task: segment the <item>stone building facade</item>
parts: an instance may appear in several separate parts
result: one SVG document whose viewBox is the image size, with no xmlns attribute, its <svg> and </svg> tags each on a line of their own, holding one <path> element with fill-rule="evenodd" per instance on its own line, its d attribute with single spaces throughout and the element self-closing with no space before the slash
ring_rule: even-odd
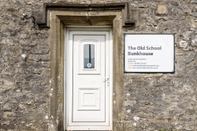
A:
<svg viewBox="0 0 197 131">
<path fill-rule="evenodd" d="M 114 65 L 113 76 L 114 85 L 112 102 L 113 110 L 113 131 L 157 131 L 162 130 L 185 131 L 196 131 L 197 129 L 197 62 L 197 0 L 96 0 L 1 0 L 0 3 L 0 106 L 0 131 L 62 131 L 65 129 L 64 124 L 64 110 L 69 107 L 65 107 L 64 74 L 64 69 L 61 56 L 64 51 L 60 46 L 53 43 L 61 43 L 63 38 L 57 38 L 59 32 L 61 32 L 61 27 L 55 23 L 65 24 L 87 26 L 88 24 L 79 24 L 85 17 L 83 11 L 92 13 L 92 16 L 103 14 L 107 16 L 112 16 L 116 15 L 117 17 L 112 19 L 112 17 L 96 18 L 96 25 L 100 26 L 99 21 L 104 21 L 104 26 L 113 23 L 112 29 L 113 39 L 115 43 L 113 60 Z M 145 34 L 145 33 L 168 34 L 174 34 L 175 42 L 175 69 L 173 73 L 124 73 L 124 33 Z M 65 12 L 73 16 L 80 15 L 84 17 L 73 19 L 69 17 L 61 17 Z M 90 17 L 90 20 L 94 21 L 94 17 Z M 62 9 L 67 7 L 67 10 Z"/>
</svg>

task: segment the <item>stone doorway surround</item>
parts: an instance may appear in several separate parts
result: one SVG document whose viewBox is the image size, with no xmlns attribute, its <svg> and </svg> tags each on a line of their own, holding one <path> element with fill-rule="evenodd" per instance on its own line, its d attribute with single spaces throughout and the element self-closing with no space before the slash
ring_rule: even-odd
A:
<svg viewBox="0 0 197 131">
<path fill-rule="evenodd" d="M 124 45 L 123 34 L 123 27 L 132 28 L 136 25 L 131 17 L 129 8 L 128 3 L 120 3 L 98 4 L 93 4 L 89 5 L 66 3 L 49 3 L 44 5 L 43 12 L 33 12 L 36 22 L 40 28 L 49 28 L 50 60 L 50 67 L 51 69 L 50 74 L 50 78 L 49 107 L 48 111 L 49 113 L 50 119 L 49 119 L 53 126 L 48 125 L 50 131 L 64 131 L 64 112 L 65 108 L 64 101 L 64 39 L 64 29 L 68 26 L 111 26 L 113 30 L 112 32 L 113 38 L 113 103 L 113 107 L 112 111 L 113 117 L 113 130 L 117 129 L 116 128 L 116 122 L 120 121 L 120 114 L 122 110 L 123 92 L 123 63 L 124 59 L 123 50 Z"/>
</svg>

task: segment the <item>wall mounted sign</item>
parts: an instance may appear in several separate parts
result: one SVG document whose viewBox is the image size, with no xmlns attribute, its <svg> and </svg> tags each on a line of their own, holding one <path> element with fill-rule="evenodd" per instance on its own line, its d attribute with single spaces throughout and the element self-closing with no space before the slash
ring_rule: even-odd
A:
<svg viewBox="0 0 197 131">
<path fill-rule="evenodd" d="M 174 72 L 174 34 L 125 34 L 125 62 L 124 60 L 125 68 L 125 72 Z"/>
</svg>

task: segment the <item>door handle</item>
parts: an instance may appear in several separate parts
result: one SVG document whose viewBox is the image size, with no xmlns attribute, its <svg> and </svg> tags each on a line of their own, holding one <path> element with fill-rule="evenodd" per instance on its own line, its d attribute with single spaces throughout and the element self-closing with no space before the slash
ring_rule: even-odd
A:
<svg viewBox="0 0 197 131">
<path fill-rule="evenodd" d="M 109 86 L 109 77 L 104 77 L 103 80 L 104 78 L 103 82 L 106 82 L 106 85 Z"/>
<path fill-rule="evenodd" d="M 104 78 L 103 82 L 105 82 L 109 81 L 109 77 L 104 77 L 103 80 Z"/>
</svg>

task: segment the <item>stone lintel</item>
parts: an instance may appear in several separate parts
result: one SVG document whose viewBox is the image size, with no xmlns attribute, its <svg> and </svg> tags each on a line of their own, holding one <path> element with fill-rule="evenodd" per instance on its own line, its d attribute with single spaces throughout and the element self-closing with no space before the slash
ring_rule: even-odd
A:
<svg viewBox="0 0 197 131">
<path fill-rule="evenodd" d="M 34 11 L 32 14 L 34 17 L 36 21 L 36 24 L 38 24 L 40 28 L 50 28 L 49 24 L 48 23 L 49 19 L 47 13 L 52 10 L 57 11 L 115 11 L 120 10 L 118 11 L 123 11 L 124 15 L 123 14 L 124 18 L 123 20 L 125 21 L 123 27 L 129 27 L 135 25 L 135 23 L 133 19 L 132 20 L 129 11 L 130 11 L 129 7 L 129 4 L 124 2 L 125 3 L 116 3 L 98 4 L 79 4 L 67 3 L 63 2 L 65 3 L 44 3 L 43 6 L 43 10 L 42 12 L 38 11 Z M 86 17 L 82 18 L 87 20 L 84 21 L 90 21 L 88 25 L 92 25 L 91 21 L 94 21 L 95 17 L 90 17 L 84 18 Z M 105 20 L 107 21 L 111 20 L 112 17 Z M 77 19 L 76 17 L 72 19 Z M 71 21 L 75 23 L 72 24 L 75 24 L 76 23 L 73 21 Z M 94 25 L 99 25 L 98 23 Z M 101 17 L 101 16 L 99 17 L 103 20 Z M 108 23 L 110 22 L 106 22 L 104 23 Z M 99 18 L 98 16 L 97 18 Z M 111 21 L 110 23 L 112 23 Z"/>
</svg>

